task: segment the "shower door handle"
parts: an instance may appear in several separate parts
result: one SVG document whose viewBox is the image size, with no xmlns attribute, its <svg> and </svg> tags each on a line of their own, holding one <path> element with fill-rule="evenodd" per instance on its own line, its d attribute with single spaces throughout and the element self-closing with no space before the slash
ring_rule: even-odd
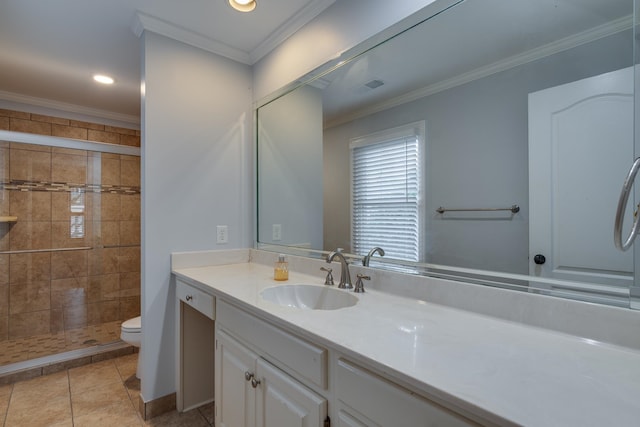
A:
<svg viewBox="0 0 640 427">
<path fill-rule="evenodd" d="M 640 169 L 640 157 L 636 158 L 624 182 L 618 203 L 615 219 L 614 230 L 614 242 L 616 247 L 622 251 L 628 250 L 632 245 L 634 240 L 638 233 L 640 227 L 640 223 L 637 209 L 634 213 L 634 220 L 630 234 L 624 242 L 622 242 L 622 229 L 626 207 L 636 175 Z"/>
</svg>

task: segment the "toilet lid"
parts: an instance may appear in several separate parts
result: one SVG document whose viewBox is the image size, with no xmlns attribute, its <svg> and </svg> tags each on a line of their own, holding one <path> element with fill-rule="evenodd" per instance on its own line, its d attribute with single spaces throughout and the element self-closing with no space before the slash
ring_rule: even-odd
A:
<svg viewBox="0 0 640 427">
<path fill-rule="evenodd" d="M 141 316 L 136 317 L 123 322 L 121 327 L 122 331 L 127 332 L 140 332 L 141 330 Z"/>
</svg>

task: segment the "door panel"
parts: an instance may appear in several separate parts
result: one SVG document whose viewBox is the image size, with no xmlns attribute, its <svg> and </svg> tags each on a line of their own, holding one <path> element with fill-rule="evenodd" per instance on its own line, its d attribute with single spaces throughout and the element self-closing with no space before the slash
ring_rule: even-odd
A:
<svg viewBox="0 0 640 427">
<path fill-rule="evenodd" d="M 281 371 L 262 359 L 258 359 L 256 372 L 256 376 L 261 382 L 257 389 L 257 416 L 257 427 L 322 427 L 327 414 L 327 401 Z"/>
<path fill-rule="evenodd" d="M 337 361 L 335 383 L 336 397 L 339 402 L 340 416 L 340 425 L 348 426 L 353 425 L 358 426 L 358 422 L 363 423 L 368 426 L 420 427 L 467 427 L 477 425 L 461 416 L 431 401 L 422 398 L 342 358 Z"/>
<path fill-rule="evenodd" d="M 223 332 L 218 330 L 215 360 L 215 374 L 216 378 L 215 403 L 217 408 L 216 417 L 216 426 L 227 427 L 255 427 L 255 393 L 249 381 L 245 379 L 245 372 L 254 373 L 257 355 L 238 343 Z"/>
<path fill-rule="evenodd" d="M 633 79 L 632 68 L 615 71 L 529 94 L 529 183 L 530 210 L 529 257 L 531 275 L 584 282 L 629 287 L 633 280 L 633 255 L 616 250 L 613 241 L 613 225 L 618 198 L 626 173 L 633 159 Z M 632 223 L 633 203 L 628 204 L 625 225 Z M 534 256 L 541 253 L 546 259 L 545 264 L 535 264 Z"/>
<path fill-rule="evenodd" d="M 359 415 L 356 416 L 353 412 L 346 408 L 342 407 L 338 414 L 338 427 L 380 427 L 379 425 L 367 419 L 363 416 Z"/>
</svg>

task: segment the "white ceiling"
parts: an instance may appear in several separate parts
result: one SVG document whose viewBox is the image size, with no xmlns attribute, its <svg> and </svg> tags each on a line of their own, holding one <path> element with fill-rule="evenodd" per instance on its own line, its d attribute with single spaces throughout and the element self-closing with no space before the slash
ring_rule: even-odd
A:
<svg viewBox="0 0 640 427">
<path fill-rule="evenodd" d="M 81 106 L 87 111 L 125 121 L 135 122 L 140 115 L 140 40 L 134 32 L 145 28 L 184 41 L 243 63 L 252 64 L 336 0 L 258 0 L 258 6 L 253 13 L 240 13 L 230 8 L 226 0 L 0 0 L 0 99 L 46 106 L 70 107 Z M 117 80 L 113 86 L 99 86 L 90 79 L 97 72 L 109 74 Z"/>
</svg>

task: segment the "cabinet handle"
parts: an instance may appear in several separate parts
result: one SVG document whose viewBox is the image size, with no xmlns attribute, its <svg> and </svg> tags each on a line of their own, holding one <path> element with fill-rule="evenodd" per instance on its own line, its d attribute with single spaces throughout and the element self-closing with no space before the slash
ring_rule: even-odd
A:
<svg viewBox="0 0 640 427">
<path fill-rule="evenodd" d="M 248 371 L 246 371 L 245 374 L 245 379 L 246 381 L 250 381 L 254 376 L 254 374 Z"/>
<path fill-rule="evenodd" d="M 190 295 L 187 295 L 186 297 L 186 301 L 190 301 L 194 298 Z"/>
<path fill-rule="evenodd" d="M 261 381 L 256 379 L 257 378 L 252 378 L 251 380 L 251 384 L 254 389 L 258 387 L 257 386 L 261 383 Z"/>
</svg>

